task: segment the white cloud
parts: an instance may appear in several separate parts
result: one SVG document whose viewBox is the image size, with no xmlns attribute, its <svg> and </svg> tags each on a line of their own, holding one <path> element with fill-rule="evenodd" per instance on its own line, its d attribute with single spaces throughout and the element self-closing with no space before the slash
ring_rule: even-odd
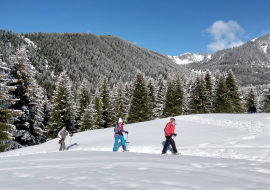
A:
<svg viewBox="0 0 270 190">
<path fill-rule="evenodd" d="M 244 42 L 239 38 L 245 33 L 245 29 L 244 31 L 237 22 L 231 20 L 226 23 L 222 21 L 215 21 L 211 27 L 206 29 L 205 32 L 210 33 L 213 38 L 214 41 L 211 44 L 207 45 L 208 50 L 212 52 L 223 49 L 230 48 L 242 45 Z"/>
<path fill-rule="evenodd" d="M 270 33 L 270 29 L 266 30 L 263 30 L 261 31 L 261 35 L 269 35 Z"/>
</svg>

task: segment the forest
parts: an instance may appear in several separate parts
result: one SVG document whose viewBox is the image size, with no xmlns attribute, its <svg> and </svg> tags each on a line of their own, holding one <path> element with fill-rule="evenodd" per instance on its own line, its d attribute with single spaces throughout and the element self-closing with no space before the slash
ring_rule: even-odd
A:
<svg viewBox="0 0 270 190">
<path fill-rule="evenodd" d="M 20 35 L 7 31 L 2 30 L 0 43 L 0 95 L 1 99 L 0 106 L 0 152 L 43 143 L 56 137 L 59 130 L 64 126 L 72 133 L 89 130 L 112 127 L 116 124 L 117 119 L 122 118 L 125 124 L 140 122 L 186 114 L 265 112 L 270 112 L 270 92 L 269 88 L 258 89 L 252 86 L 239 87 L 235 78 L 233 71 L 225 72 L 216 71 L 213 75 L 210 71 L 202 72 L 189 72 L 177 65 L 166 62 L 166 57 L 154 52 L 144 50 L 130 43 L 127 44 L 115 37 L 102 37 L 97 38 L 104 49 L 98 53 L 88 53 L 97 50 L 84 47 L 79 43 L 72 44 L 77 40 L 70 40 L 77 34 L 30 34 Z M 57 41 L 60 37 L 53 38 L 58 35 L 68 39 L 57 42 L 60 44 L 66 41 L 59 49 L 54 45 L 55 41 L 43 41 L 48 36 Z M 87 42 L 86 36 L 78 34 L 79 38 L 83 38 L 81 43 L 92 43 L 91 41 Z M 120 52 L 117 57 L 107 49 Z M 49 46 L 53 46 L 54 50 L 47 49 L 47 53 L 41 53 Z M 39 43 L 33 43 L 33 37 L 38 38 Z M 123 61 L 122 65 L 118 63 L 119 59 Z M 74 47 L 76 51 L 69 52 Z M 132 51 L 137 48 L 137 53 Z M 123 46 L 123 50 L 118 48 Z M 58 58 L 54 54 L 59 54 Z M 108 61 L 103 63 L 104 59 Z"/>
</svg>

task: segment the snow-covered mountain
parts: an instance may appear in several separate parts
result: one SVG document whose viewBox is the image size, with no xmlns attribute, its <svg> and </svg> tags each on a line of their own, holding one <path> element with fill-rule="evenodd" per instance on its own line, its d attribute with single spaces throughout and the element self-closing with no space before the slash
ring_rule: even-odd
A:
<svg viewBox="0 0 270 190">
<path fill-rule="evenodd" d="M 200 70 L 204 71 L 209 70 L 214 73 L 217 70 L 226 72 L 232 69 L 236 77 L 238 84 L 242 86 L 246 86 L 251 84 L 256 85 L 268 84 L 270 81 L 270 35 L 262 36 L 249 41 L 241 46 L 222 50 L 218 51 L 211 55 L 211 59 L 198 62 L 194 62 L 193 64 L 189 64 L 185 67 L 193 70 Z"/>
<path fill-rule="evenodd" d="M 161 151 L 164 143 L 164 127 L 168 121 L 168 118 L 133 124 L 126 125 L 125 129 L 129 131 L 128 139 L 130 152 L 122 153 L 120 147 L 119 152 L 112 152 L 114 140 L 112 128 L 77 133 L 70 140 L 69 136 L 66 141 L 69 150 L 64 152 L 57 152 L 57 146 L 58 138 L 42 144 L 7 152 L 0 153 L 0 177 L 1 189 L 5 190 L 24 189 L 37 189 L 41 190 L 54 189 L 63 189 L 68 190 L 75 189 L 153 189 L 157 190 L 172 189 L 207 189 L 211 190 L 224 189 L 268 189 L 270 184 L 269 178 L 270 168 L 270 148 L 269 144 L 270 132 L 270 114 L 205 114 L 201 115 L 176 116 L 176 130 L 177 136 L 175 140 L 178 150 L 183 155 L 175 156 L 170 154 L 171 148 L 169 147 L 169 155 L 162 155 Z"/>
<path fill-rule="evenodd" d="M 207 60 L 211 59 L 211 54 L 201 53 L 196 54 L 188 53 L 184 53 L 186 54 L 182 54 L 178 56 L 167 56 L 170 58 L 176 63 L 181 65 L 196 62 L 209 61 Z"/>
</svg>

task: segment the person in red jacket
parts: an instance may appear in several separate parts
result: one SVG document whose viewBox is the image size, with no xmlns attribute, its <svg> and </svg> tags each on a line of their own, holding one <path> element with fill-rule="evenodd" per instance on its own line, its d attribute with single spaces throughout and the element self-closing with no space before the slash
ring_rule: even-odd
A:
<svg viewBox="0 0 270 190">
<path fill-rule="evenodd" d="M 164 132 L 165 130 L 165 134 L 166 142 L 163 149 L 162 154 L 166 154 L 167 150 L 167 146 L 168 147 L 170 143 L 173 149 L 173 151 L 175 155 L 179 155 L 179 154 L 176 148 L 174 140 L 173 141 L 172 136 L 178 136 L 176 135 L 178 134 L 174 133 L 176 122 L 175 124 L 175 119 L 173 118 L 171 118 L 169 123 L 166 126 Z"/>
</svg>

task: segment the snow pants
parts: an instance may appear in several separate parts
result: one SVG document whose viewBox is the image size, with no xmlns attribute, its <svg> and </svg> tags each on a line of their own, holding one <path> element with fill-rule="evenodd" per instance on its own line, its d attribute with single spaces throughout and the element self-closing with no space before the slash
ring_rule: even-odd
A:
<svg viewBox="0 0 270 190">
<path fill-rule="evenodd" d="M 171 143 L 172 149 L 173 147 L 173 152 L 176 153 L 178 152 L 176 148 L 175 143 L 171 136 L 165 136 L 166 138 L 166 142 L 163 149 L 162 153 L 166 153 L 167 152 L 167 148 Z"/>
<path fill-rule="evenodd" d="M 117 139 L 117 137 L 115 137 L 115 143 L 114 144 L 113 151 L 117 151 L 117 147 L 119 139 L 120 139 L 124 148 L 125 149 L 126 149 L 125 140 L 123 136 L 124 135 L 119 135 Z"/>
<path fill-rule="evenodd" d="M 61 151 L 64 150 L 62 151 L 66 150 L 66 148 L 64 140 L 61 140 L 60 147 L 59 151 Z"/>
</svg>

